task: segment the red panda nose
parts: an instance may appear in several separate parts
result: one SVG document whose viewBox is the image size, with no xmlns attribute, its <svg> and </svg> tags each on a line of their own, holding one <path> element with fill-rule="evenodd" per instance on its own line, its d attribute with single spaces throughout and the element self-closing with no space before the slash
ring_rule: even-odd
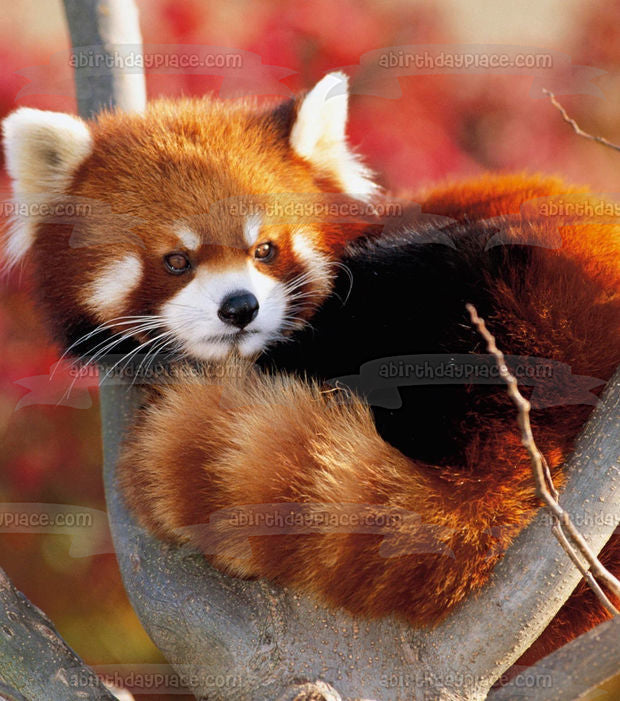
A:
<svg viewBox="0 0 620 701">
<path fill-rule="evenodd" d="M 239 291 L 231 294 L 224 298 L 218 311 L 219 318 L 227 324 L 243 329 L 247 325 L 256 318 L 259 309 L 259 305 L 258 301 L 254 295 L 246 291 Z"/>
</svg>

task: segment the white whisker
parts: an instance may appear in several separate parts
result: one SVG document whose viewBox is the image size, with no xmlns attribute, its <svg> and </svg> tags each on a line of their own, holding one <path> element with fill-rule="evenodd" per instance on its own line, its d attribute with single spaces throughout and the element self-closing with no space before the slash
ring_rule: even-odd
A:
<svg viewBox="0 0 620 701">
<path fill-rule="evenodd" d="M 73 367 L 83 360 L 88 359 L 88 364 L 93 364 L 108 353 L 112 349 L 124 341 L 129 339 L 136 334 L 161 327 L 161 322 L 145 322 L 145 323 L 116 333 L 95 346 L 88 351 L 77 358 L 72 364 Z"/>
<path fill-rule="evenodd" d="M 68 355 L 73 348 L 89 339 L 94 335 L 112 330 L 111 324 L 121 325 L 125 325 L 136 322 L 130 320 L 155 318 L 147 315 L 140 316 L 120 316 L 101 324 L 87 333 L 80 337 L 69 346 L 59 358 L 50 378 L 50 380 L 53 378 L 57 368 L 66 355 Z"/>
<path fill-rule="evenodd" d="M 144 348 L 154 342 L 165 336 L 167 336 L 174 332 L 171 331 L 167 331 L 159 335 L 142 343 L 136 348 L 131 351 L 125 356 L 116 362 L 106 373 L 101 382 L 105 381 L 112 371 L 124 360 L 126 361 L 122 369 L 123 370 L 126 368 L 132 358 Z"/>
</svg>

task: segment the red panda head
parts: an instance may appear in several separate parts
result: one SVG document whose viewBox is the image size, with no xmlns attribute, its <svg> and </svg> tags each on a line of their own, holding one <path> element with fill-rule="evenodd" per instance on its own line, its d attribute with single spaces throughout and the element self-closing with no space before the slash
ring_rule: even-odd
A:
<svg viewBox="0 0 620 701">
<path fill-rule="evenodd" d="M 36 293 L 56 336 L 67 346 L 89 339 L 110 352 L 104 333 L 120 342 L 127 338 L 201 359 L 219 359 L 235 348 L 243 356 L 252 356 L 304 323 L 329 292 L 333 263 L 348 238 L 361 231 L 312 212 L 327 197 L 369 201 L 377 190 L 368 172 L 346 144 L 347 78 L 341 73 L 328 74 L 305 96 L 267 109 L 247 100 L 233 103 L 210 99 L 153 102 L 143 114 L 104 113 L 90 124 L 69 115 L 22 108 L 5 119 L 3 127 L 7 168 L 13 180 L 17 214 L 5 245 L 9 265 L 26 258 L 33 262 Z"/>
</svg>

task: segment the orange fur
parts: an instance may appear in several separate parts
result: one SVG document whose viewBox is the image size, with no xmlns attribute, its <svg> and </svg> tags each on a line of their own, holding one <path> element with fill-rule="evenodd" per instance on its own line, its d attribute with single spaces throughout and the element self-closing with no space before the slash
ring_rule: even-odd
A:
<svg viewBox="0 0 620 701">
<path fill-rule="evenodd" d="M 365 233 L 368 257 L 391 250 L 382 260 L 385 279 L 398 278 L 382 308 L 371 307 L 376 259 L 360 262 L 362 284 L 348 290 L 358 303 L 348 319 L 349 349 L 362 364 L 382 345 L 381 322 L 393 354 L 404 324 L 419 324 L 401 335 L 421 353 L 466 353 L 486 350 L 465 315 L 464 302 L 475 300 L 505 353 L 565 363 L 572 373 L 607 381 L 620 360 L 620 246 L 617 216 L 550 215 L 544 205 L 566 200 L 589 207 L 599 203 L 585 188 L 568 187 L 557 179 L 523 175 L 491 176 L 439 187 L 418 197 L 423 216 L 413 206 L 390 232 L 391 221 L 290 215 L 262 222 L 260 237 L 279 251 L 269 266 L 256 260 L 246 229 L 247 218 L 229 207 L 266 197 L 308 197 L 324 204 L 334 195 L 349 203 L 358 194 L 367 202 L 376 192 L 343 140 L 346 106 L 343 89 L 326 98 L 345 78 L 336 74 L 320 82 L 308 97 L 269 107 L 245 100 L 224 103 L 214 99 L 153 102 L 143 114 L 105 113 L 87 126 L 62 116 L 23 113 L 5 121 L 5 138 L 17 194 L 23 186 L 60 203 L 66 196 L 91 205 L 94 211 L 68 219 L 35 220 L 22 238 L 13 238 L 13 259 L 26 254 L 33 262 L 36 293 L 51 330 L 75 353 L 96 352 L 102 321 L 108 350 L 121 353 L 113 339 L 135 343 L 172 326 L 179 337 L 188 307 L 202 318 L 207 297 L 214 297 L 213 318 L 229 289 L 208 295 L 209 278 L 244 265 L 281 285 L 286 304 L 265 343 L 272 343 L 300 328 L 321 305 L 333 314 L 341 277 L 333 274 L 334 263 L 352 251 L 346 244 Z M 360 616 L 402 615 L 414 624 L 432 624 L 487 581 L 497 560 L 537 509 L 529 463 L 520 442 L 512 406 L 502 386 L 468 386 L 452 394 L 426 386 L 407 407 L 429 435 L 414 434 L 417 450 L 435 455 L 426 461 L 406 456 L 379 436 L 380 420 L 362 400 L 287 376 L 268 376 L 246 366 L 240 377 L 220 386 L 183 383 L 165 390 L 138 418 L 119 465 L 119 478 L 128 502 L 142 523 L 163 537 L 199 546 L 216 565 L 237 576 L 260 576 L 307 591 Z M 550 390 L 563 400 L 532 413 L 534 431 L 558 485 L 563 484 L 561 468 L 592 408 L 559 381 Z M 523 660 L 530 662 L 608 616 L 582 586 Z M 459 244 L 444 256 L 433 243 L 421 251 L 429 214 L 441 215 L 433 232 Z M 418 253 L 408 279 L 389 275 L 403 250 Z M 166 268 L 166 255 L 181 248 L 190 264 L 182 276 Z M 620 537 L 606 547 L 602 560 L 617 574 L 620 570 Z M 433 403 L 449 447 L 436 438 L 441 428 L 424 422 L 425 401 Z M 243 528 L 234 519 L 251 513 L 277 525 Z M 193 306 L 174 299 L 194 279 Z M 150 323 L 123 335 L 128 319 L 147 318 Z M 184 337 L 179 348 L 189 356 L 198 345 Z M 302 530 L 288 527 L 289 512 L 304 525 Z M 386 315 L 402 303 L 410 316 Z M 227 353 L 244 343 L 237 338 L 225 345 Z M 311 142 L 317 123 L 323 130 L 313 148 Z M 486 251 L 495 238 L 498 245 L 523 244 Z M 176 228 L 190 228 L 188 245 Z M 162 320 L 162 310 L 170 300 L 174 309 Z M 458 398 L 455 406 L 441 404 L 446 396 Z M 266 350 L 256 345 L 245 356 Z"/>
<path fill-rule="evenodd" d="M 148 408 L 126 447 L 119 472 L 130 505 L 159 536 L 192 542 L 213 557 L 214 564 L 234 575 L 264 577 L 320 595 L 329 602 L 366 617 L 399 613 L 413 622 L 432 622 L 486 580 L 503 549 L 534 512 L 535 500 L 528 460 L 506 420 L 495 420 L 496 440 L 469 452 L 469 466 L 492 462 L 494 467 L 483 490 L 477 479 L 413 462 L 383 441 L 377 434 L 366 406 L 356 398 L 340 404 L 338 396 L 287 377 L 267 377 L 252 373 L 223 387 L 184 385 L 168 391 L 162 401 Z M 253 529 L 235 526 L 235 509 L 251 514 L 253 506 L 283 504 L 281 515 L 287 514 L 287 505 L 300 503 L 317 512 L 328 511 L 336 518 L 343 505 L 359 505 L 359 516 L 377 510 L 398 520 L 378 534 L 341 533 L 339 527 L 322 534 L 281 535 L 275 526 L 271 534 L 253 536 Z M 200 529 L 219 510 L 223 516 L 213 528 Z M 382 544 L 395 549 L 392 558 L 382 551 Z M 181 438 L 192 423 L 192 441 Z M 251 543 L 251 556 L 243 556 Z"/>
<path fill-rule="evenodd" d="M 437 466 L 410 459 L 378 437 L 369 409 L 361 400 L 284 376 L 264 376 L 249 368 L 243 376 L 222 386 L 180 384 L 143 412 L 124 450 L 118 473 L 129 504 L 144 524 L 165 539 L 189 542 L 202 549 L 215 565 L 236 576 L 260 576 L 307 591 L 360 616 L 402 615 L 414 624 L 433 624 L 487 580 L 501 554 L 538 508 L 528 459 L 521 444 L 511 404 L 500 387 L 486 402 L 472 408 L 478 429 L 465 437 L 459 463 Z M 495 287 L 495 307 L 489 324 L 504 352 L 539 356 L 569 364 L 573 372 L 607 380 L 620 359 L 620 242 L 614 222 L 575 217 L 569 221 L 537 216 L 526 222 L 518 216 L 523 205 L 532 199 L 584 192 L 552 179 L 495 176 L 442 188 L 424 197 L 423 209 L 468 221 L 515 214 L 505 232 L 509 238 L 522 236 L 527 227 L 534 228 L 540 241 L 549 241 L 560 231 L 563 243 L 559 248 L 535 247 L 527 270 L 509 271 Z M 533 412 L 534 432 L 558 485 L 562 485 L 561 467 L 592 407 L 578 403 Z M 530 663 L 609 616 L 582 585 L 521 662 Z M 317 512 L 331 514 L 338 524 L 350 514 L 396 516 L 380 533 L 329 526 L 316 532 L 285 532 L 280 524 L 261 532 L 239 525 L 238 514 L 269 509 L 275 521 L 291 510 L 316 524 Z M 620 574 L 620 538 L 614 537 L 601 556 L 610 570 Z M 471 350 L 485 350 L 470 327 Z"/>
<path fill-rule="evenodd" d="M 34 263 L 35 294 L 51 329 L 60 342 L 68 346 L 74 333 L 83 333 L 85 322 L 93 326 L 120 315 L 139 314 L 170 298 L 187 279 L 171 276 L 162 269 L 161 257 L 180 246 L 174 230 L 181 221 L 200 234 L 201 246 L 194 256 L 195 269 L 204 264 L 214 273 L 245 263 L 249 254 L 242 230 L 246 218 L 239 208 L 255 201 L 263 205 L 273 200 L 283 206 L 290 203 L 295 193 L 303 193 L 305 205 L 330 193 L 343 202 L 351 201 L 331 175 L 295 154 L 288 143 L 288 132 L 295 117 L 298 99 L 277 105 L 261 105 L 251 98 L 227 103 L 208 97 L 199 99 L 153 101 L 143 113 L 103 112 L 88 124 L 92 137 L 92 153 L 75 169 L 65 193 L 56 197 L 61 203 L 66 196 L 88 207 L 87 215 L 73 217 L 68 221 L 44 221 L 38 225 L 35 241 L 27 257 Z M 269 222 L 266 217 L 262 235 L 278 247 L 278 259 L 264 272 L 279 280 L 289 280 L 307 270 L 294 251 L 292 235 L 301 228 L 314 248 L 331 260 L 338 256 L 348 239 L 359 236 L 365 223 L 334 221 L 325 216 L 289 216 L 284 208 Z M 141 260 L 145 270 L 142 281 L 118 307 L 103 312 L 88 305 L 84 294 L 106 265 L 131 253 Z M 315 301 L 297 312 L 300 320 L 306 319 L 329 292 L 328 280 L 308 278 L 303 289 Z"/>
</svg>

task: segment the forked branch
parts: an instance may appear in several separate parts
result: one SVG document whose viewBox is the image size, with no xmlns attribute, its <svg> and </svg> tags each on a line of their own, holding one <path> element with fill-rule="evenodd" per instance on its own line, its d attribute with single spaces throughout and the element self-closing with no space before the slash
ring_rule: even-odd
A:
<svg viewBox="0 0 620 701">
<path fill-rule="evenodd" d="M 544 503 L 554 517 L 553 533 L 607 610 L 614 615 L 620 615 L 620 611 L 615 607 L 592 576 L 597 577 L 616 597 L 620 599 L 620 581 L 603 566 L 572 522 L 569 515 L 558 502 L 558 493 L 553 485 L 547 463 L 536 445 L 530 422 L 530 403 L 519 391 L 517 380 L 507 367 L 503 352 L 497 348 L 494 336 L 489 332 L 484 321 L 478 314 L 474 306 L 468 303 L 466 307 L 473 323 L 486 342 L 488 351 L 496 360 L 500 376 L 506 382 L 508 394 L 518 409 L 518 422 L 521 432 L 522 442 L 529 455 L 535 481 L 537 495 Z M 586 559 L 587 567 L 582 564 L 579 558 L 580 554 Z"/>
</svg>

